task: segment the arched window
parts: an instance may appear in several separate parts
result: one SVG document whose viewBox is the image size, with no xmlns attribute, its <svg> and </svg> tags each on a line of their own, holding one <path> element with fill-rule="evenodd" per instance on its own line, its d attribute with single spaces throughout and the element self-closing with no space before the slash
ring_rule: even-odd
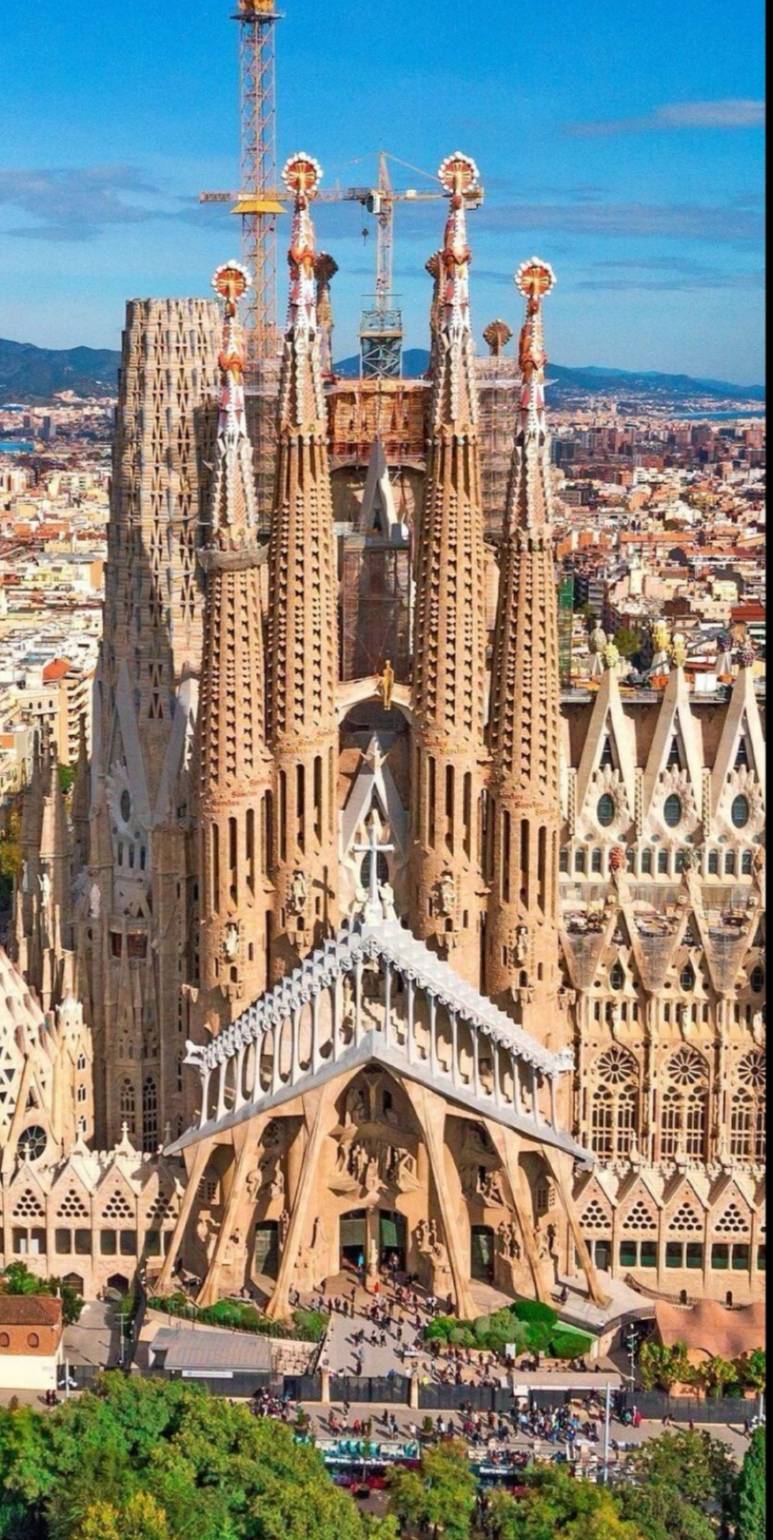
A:
<svg viewBox="0 0 773 1540">
<path fill-rule="evenodd" d="M 696 981 L 694 970 L 691 964 L 687 963 L 681 971 L 680 978 L 680 985 L 683 990 L 688 992 L 694 990 Z"/>
<path fill-rule="evenodd" d="M 157 1092 L 155 1082 L 152 1077 L 148 1077 L 143 1083 L 142 1096 L 142 1140 L 143 1150 L 147 1152 L 155 1151 L 158 1141 L 158 1123 Z"/>
<path fill-rule="evenodd" d="M 611 1159 L 623 1157 L 630 1154 L 634 1139 L 638 1134 L 638 1074 L 636 1062 L 632 1055 L 615 1046 L 602 1053 L 593 1067 L 594 1090 L 592 1102 L 591 1133 L 592 1148 L 596 1154 Z"/>
<path fill-rule="evenodd" d="M 136 1102 L 134 1088 L 130 1080 L 125 1079 L 122 1084 L 120 1093 L 119 1106 L 121 1121 L 126 1123 L 129 1133 L 133 1134 L 135 1130 Z"/>
<path fill-rule="evenodd" d="M 708 1074 L 706 1062 L 700 1054 L 693 1049 L 681 1048 L 672 1056 L 667 1069 L 667 1085 L 663 1098 L 661 1117 L 661 1158 L 673 1159 L 680 1153 L 701 1159 L 705 1158 L 708 1115 Z"/>
<path fill-rule="evenodd" d="M 765 1124 L 765 1111 L 766 1071 L 764 1054 L 758 1050 L 745 1056 L 738 1066 L 736 1085 L 732 1099 L 730 1125 L 730 1153 L 737 1158 L 764 1164 L 766 1151 Z"/>
<path fill-rule="evenodd" d="M 623 989 L 625 981 L 625 976 L 623 968 L 619 961 L 615 961 L 610 971 L 609 978 L 610 987 L 615 991 L 619 991 Z"/>
</svg>

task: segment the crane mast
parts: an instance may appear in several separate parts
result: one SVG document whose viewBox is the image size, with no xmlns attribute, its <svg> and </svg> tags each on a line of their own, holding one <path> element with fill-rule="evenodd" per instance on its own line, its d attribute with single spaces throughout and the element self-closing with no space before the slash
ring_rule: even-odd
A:
<svg viewBox="0 0 773 1540">
<path fill-rule="evenodd" d="M 234 18 L 240 28 L 240 192 L 234 212 L 241 216 L 243 258 L 253 276 L 246 317 L 246 380 L 254 389 L 276 361 L 278 349 L 277 316 L 277 261 L 276 218 L 284 211 L 276 192 L 276 91 L 275 28 L 282 16 L 272 0 L 240 0 Z"/>
</svg>

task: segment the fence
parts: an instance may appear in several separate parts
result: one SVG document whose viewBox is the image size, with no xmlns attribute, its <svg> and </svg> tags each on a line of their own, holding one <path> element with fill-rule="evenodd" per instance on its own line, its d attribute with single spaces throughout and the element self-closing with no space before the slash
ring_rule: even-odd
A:
<svg viewBox="0 0 773 1540">
<path fill-rule="evenodd" d="M 396 1375 L 387 1377 L 341 1376 L 332 1375 L 330 1382 L 330 1400 L 335 1403 L 346 1401 L 352 1404 L 366 1403 L 407 1405 L 409 1400 L 410 1380 L 405 1376 Z"/>
<path fill-rule="evenodd" d="M 630 1411 L 635 1405 L 644 1420 L 661 1420 L 666 1416 L 677 1422 L 713 1423 L 717 1424 L 740 1423 L 755 1414 L 756 1400 L 740 1397 L 696 1398 L 672 1397 L 658 1391 L 640 1392 L 623 1391 L 618 1393 L 615 1402 L 615 1410 L 618 1415 L 625 1410 Z"/>
<path fill-rule="evenodd" d="M 458 1385 L 450 1385 L 433 1383 L 419 1387 L 419 1405 L 420 1409 L 459 1410 L 463 1407 L 470 1407 L 475 1410 L 506 1412 L 513 1408 L 513 1393 L 509 1388 L 488 1386 Z M 563 1404 L 563 1397 L 560 1392 L 557 1404 Z"/>
</svg>

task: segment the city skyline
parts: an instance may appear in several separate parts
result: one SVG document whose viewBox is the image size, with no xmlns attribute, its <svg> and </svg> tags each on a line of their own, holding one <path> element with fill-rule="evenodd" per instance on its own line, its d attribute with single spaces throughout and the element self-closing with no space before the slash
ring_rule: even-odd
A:
<svg viewBox="0 0 773 1540">
<path fill-rule="evenodd" d="M 495 313 L 512 322 L 517 310 L 511 272 L 535 248 L 552 262 L 559 276 L 552 309 L 551 354 L 563 364 L 663 370 L 751 383 L 762 379 L 761 171 L 762 167 L 761 8 L 751 0 L 735 18 L 743 48 L 724 48 L 720 5 L 688 3 L 677 17 L 659 3 L 641 15 L 628 1 L 584 26 L 580 8 L 566 0 L 542 10 L 539 26 L 521 30 L 498 8 L 481 23 L 456 0 L 443 10 L 444 39 L 432 8 L 398 1 L 389 11 L 390 31 L 379 34 L 371 17 L 332 0 L 323 22 L 307 0 L 289 0 L 278 38 L 278 159 L 302 144 L 323 162 L 326 186 L 371 180 L 380 146 L 430 173 L 457 140 L 480 164 L 487 202 L 474 216 L 473 321 L 476 338 Z M 46 0 L 32 15 L 13 0 L 6 19 L 5 167 L 0 173 L 0 245 L 7 276 L 0 308 L 0 334 L 45 346 L 118 346 L 126 298 L 136 294 L 206 294 L 212 265 L 238 250 L 238 231 L 221 208 L 199 208 L 199 188 L 234 185 L 238 156 L 236 37 L 222 0 L 210 0 L 193 15 L 174 0 L 161 11 L 139 0 L 126 28 L 106 24 L 79 0 L 61 17 Z M 354 351 L 361 296 L 371 288 L 374 240 L 363 241 L 360 207 L 344 204 L 318 208 L 318 235 L 340 264 L 333 288 L 337 358 Z M 406 346 L 426 346 L 427 259 L 436 238 L 436 213 L 431 205 L 397 211 L 395 287 L 403 302 Z M 281 319 L 287 297 L 283 255 L 290 220 L 279 227 Z M 31 55 L 37 60 L 34 98 L 26 86 Z M 395 166 L 394 177 L 421 186 L 418 176 Z"/>
</svg>

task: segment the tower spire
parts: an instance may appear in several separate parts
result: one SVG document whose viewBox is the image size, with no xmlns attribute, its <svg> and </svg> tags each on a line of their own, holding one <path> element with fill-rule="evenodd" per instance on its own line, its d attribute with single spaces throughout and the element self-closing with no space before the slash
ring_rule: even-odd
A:
<svg viewBox="0 0 773 1540">
<path fill-rule="evenodd" d="M 265 737 L 264 664 L 256 509 L 251 445 L 246 430 L 244 398 L 244 344 L 238 317 L 238 303 L 251 281 L 243 265 L 232 260 L 216 269 L 212 285 L 224 303 L 222 343 L 219 356 L 220 382 L 217 452 L 213 482 L 209 538 L 199 557 L 207 578 L 199 719 L 199 767 L 201 975 L 205 1007 L 213 1003 L 222 1024 L 261 993 L 266 983 L 266 917 L 268 886 L 265 877 L 265 831 L 270 801 L 271 767 Z"/>
<path fill-rule="evenodd" d="M 490 894 L 487 939 L 487 987 L 492 999 L 512 1010 L 541 1038 L 550 1040 L 558 1031 L 558 848 L 560 817 L 559 786 L 559 671 L 557 614 L 552 544 L 549 451 L 544 404 L 544 350 L 541 303 L 556 281 L 549 265 L 534 257 L 519 268 L 514 281 L 528 303 L 519 343 L 521 386 L 506 509 L 493 656 L 488 742 L 491 759 L 489 841 Z"/>
<path fill-rule="evenodd" d="M 337 730 L 335 696 L 337 673 L 336 577 L 332 501 L 327 450 L 327 424 L 320 363 L 321 340 L 316 307 L 318 256 L 309 206 L 322 173 L 315 159 L 300 152 L 285 163 L 283 181 L 294 197 L 291 240 L 288 256 L 290 275 L 288 316 L 279 393 L 277 470 L 269 552 L 269 733 L 276 764 L 276 792 L 274 806 L 274 874 L 275 896 L 273 970 L 278 975 L 294 965 L 335 921 L 337 884 Z"/>
<path fill-rule="evenodd" d="M 472 334 L 469 311 L 469 252 L 464 203 L 478 188 L 478 169 L 470 158 L 457 152 L 443 162 L 439 175 L 451 198 L 442 248 L 428 266 L 436 284 L 433 302 L 433 381 L 427 473 L 417 549 L 415 650 L 412 694 L 415 719 L 415 804 L 413 850 L 416 910 L 413 927 L 473 983 L 480 984 L 479 924 L 483 900 L 477 853 L 483 756 L 485 667 L 484 558 Z"/>
</svg>

